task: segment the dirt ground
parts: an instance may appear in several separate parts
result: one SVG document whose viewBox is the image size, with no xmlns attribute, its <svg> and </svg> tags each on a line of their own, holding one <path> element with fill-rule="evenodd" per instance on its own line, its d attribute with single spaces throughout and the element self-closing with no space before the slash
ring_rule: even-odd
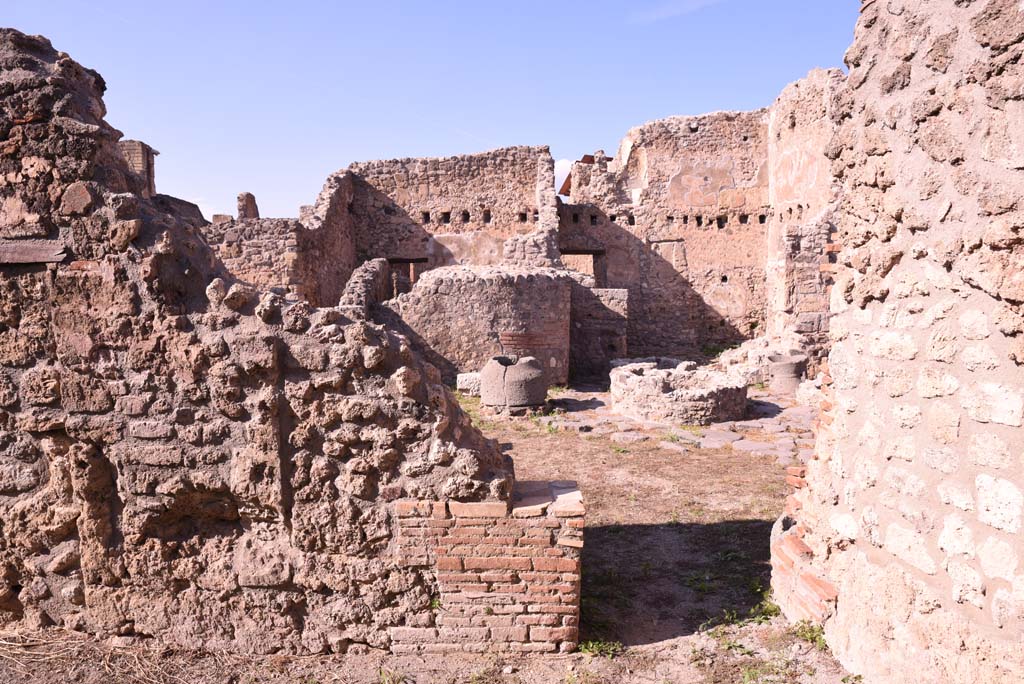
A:
<svg viewBox="0 0 1024 684">
<path fill-rule="evenodd" d="M 846 674 L 828 653 L 819 631 L 807 625 L 788 626 L 769 597 L 769 532 L 786 496 L 783 468 L 770 453 L 731 448 L 701 449 L 698 429 L 686 425 L 670 429 L 639 425 L 609 413 L 606 394 L 596 391 L 553 392 L 555 416 L 512 419 L 481 414 L 477 400 L 461 398 L 477 425 L 513 455 L 518 480 L 577 479 L 588 504 L 584 554 L 580 653 L 565 655 L 412 657 L 387 655 L 294 657 L 250 657 L 98 643 L 78 635 L 52 631 L 36 635 L 0 635 L 0 682 L 14 684 L 112 683 L 153 684 L 577 684 L 755 684 L 759 683 L 852 684 L 860 679 Z M 787 439 L 787 432 L 770 433 L 735 425 L 749 442 Z"/>
</svg>

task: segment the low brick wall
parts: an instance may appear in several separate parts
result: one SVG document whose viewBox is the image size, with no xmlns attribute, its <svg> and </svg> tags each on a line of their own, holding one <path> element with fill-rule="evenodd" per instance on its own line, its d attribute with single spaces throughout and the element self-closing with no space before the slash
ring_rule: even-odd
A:
<svg viewBox="0 0 1024 684">
<path fill-rule="evenodd" d="M 518 482 L 512 505 L 501 502 L 462 503 L 400 500 L 394 503 L 396 551 L 400 565 L 435 568 L 439 597 L 429 614 L 409 616 L 406 625 L 389 629 L 393 653 L 494 652 L 568 652 L 577 648 L 580 598 L 580 567 L 585 511 L 581 495 L 574 482 Z"/>
</svg>

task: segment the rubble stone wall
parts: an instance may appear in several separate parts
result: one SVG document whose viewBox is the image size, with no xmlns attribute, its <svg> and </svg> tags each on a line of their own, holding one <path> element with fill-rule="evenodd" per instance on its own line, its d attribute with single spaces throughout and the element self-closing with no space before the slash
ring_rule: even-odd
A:
<svg viewBox="0 0 1024 684">
<path fill-rule="evenodd" d="M 829 375 L 815 458 L 790 480 L 797 488 L 773 540 L 773 585 L 787 616 L 825 618 L 825 638 L 845 666 L 868 682 L 1019 682 L 1024 676 L 1020 645 L 1024 629 L 1024 430 L 1024 317 L 1020 311 L 1024 296 L 1024 198 L 1024 8 L 1018 0 L 869 0 L 864 2 L 854 42 L 846 57 L 851 72 L 834 115 L 839 132 L 827 150 L 844 195 L 836 222 L 841 246 L 831 296 Z"/>
<path fill-rule="evenodd" d="M 542 213 L 554 211 L 553 173 L 549 180 L 545 171 L 553 162 L 547 148 L 522 146 L 499 149 L 477 154 L 440 158 L 406 159 L 363 162 L 354 164 L 327 181 L 346 175 L 352 178 L 353 193 L 346 207 L 353 219 L 357 257 L 360 261 L 378 257 L 393 259 L 426 259 L 430 268 L 455 264 L 484 265 L 500 263 L 506 238 L 530 234 L 540 227 Z M 538 187 L 543 183 L 551 185 L 550 192 Z"/>
<path fill-rule="evenodd" d="M 813 70 L 807 77 L 787 87 L 770 109 L 768 144 L 769 174 L 769 200 L 772 210 L 768 225 L 766 274 L 767 316 L 766 335 L 778 339 L 792 331 L 804 339 L 803 349 L 810 358 L 812 375 L 827 351 L 829 273 L 821 268 L 829 263 L 834 216 L 840 187 L 833 176 L 826 150 L 835 128 L 832 116 L 834 101 L 845 80 L 841 70 Z"/>
<path fill-rule="evenodd" d="M 11 629 L 58 626 L 104 636 L 157 640 L 182 647 L 262 653 L 315 653 L 387 648 L 408 615 L 427 610 L 439 593 L 433 567 L 398 563 L 394 500 L 492 503 L 507 506 L 513 481 L 511 461 L 471 425 L 433 366 L 422 361 L 405 339 L 379 326 L 347 320 L 338 308 L 318 308 L 255 289 L 231 276 L 201 236 L 202 221 L 183 203 L 147 200 L 115 146 L 120 134 L 103 121 L 103 80 L 39 38 L 3 28 L 0 32 L 0 171 L 8 182 L 0 195 L 0 476 L 0 626 Z M 56 243 L 68 256 L 28 263 L 25 241 Z"/>
<path fill-rule="evenodd" d="M 571 292 L 570 363 L 570 376 L 574 379 L 606 380 L 613 360 L 628 356 L 629 291 L 625 289 L 593 288 L 574 281 Z"/>
<path fill-rule="evenodd" d="M 671 117 L 629 130 L 613 160 L 597 152 L 592 163 L 576 162 L 571 173 L 571 204 L 561 205 L 559 246 L 565 253 L 597 253 L 602 261 L 597 286 L 630 290 L 629 349 L 634 355 L 691 355 L 705 345 L 738 341 L 765 331 L 765 239 L 768 227 L 768 112 L 761 110 L 747 113 L 731 112 L 692 117 Z"/>
<path fill-rule="evenodd" d="M 453 384 L 457 373 L 479 371 L 492 356 L 507 354 L 528 355 L 537 358 L 546 370 L 550 384 L 565 384 L 569 378 L 570 320 L 572 279 L 564 272 L 548 269 L 526 269 L 450 267 L 426 272 L 412 291 L 384 304 L 395 315 L 384 319 L 397 326 L 425 352 L 429 360 L 440 368 L 446 381 Z"/>
<path fill-rule="evenodd" d="M 207 241 L 230 272 L 242 281 L 261 290 L 273 289 L 308 301 L 316 306 L 333 306 L 337 304 L 356 265 L 356 259 L 352 220 L 347 211 L 347 199 L 351 194 L 351 182 L 342 182 L 328 199 L 314 207 L 303 207 L 301 219 L 261 218 L 243 218 L 217 222 L 204 226 L 203 232 Z"/>
<path fill-rule="evenodd" d="M 260 290 L 275 289 L 282 293 L 299 284 L 295 265 L 298 258 L 298 234 L 302 227 L 299 221 L 292 219 L 268 219 L 257 219 L 220 221 L 204 227 L 203 232 L 206 239 L 230 272 L 240 280 Z"/>
</svg>

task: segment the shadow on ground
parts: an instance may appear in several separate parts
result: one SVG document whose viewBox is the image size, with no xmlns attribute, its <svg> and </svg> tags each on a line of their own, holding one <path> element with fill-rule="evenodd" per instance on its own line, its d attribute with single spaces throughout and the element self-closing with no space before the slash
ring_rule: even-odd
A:
<svg viewBox="0 0 1024 684">
<path fill-rule="evenodd" d="M 730 616 L 744 618 L 764 600 L 770 580 L 769 539 L 772 522 L 765 520 L 736 520 L 711 523 L 670 523 L 646 525 L 611 525 L 586 528 L 583 558 L 581 640 L 619 641 L 628 646 L 659 642 L 696 632 L 703 624 Z"/>
</svg>

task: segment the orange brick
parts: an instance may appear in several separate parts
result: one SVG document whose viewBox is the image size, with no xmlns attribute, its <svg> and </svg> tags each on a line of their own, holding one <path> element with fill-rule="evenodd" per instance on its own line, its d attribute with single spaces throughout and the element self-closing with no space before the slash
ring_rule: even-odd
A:
<svg viewBox="0 0 1024 684">
<path fill-rule="evenodd" d="M 568 572 L 578 572 L 579 568 L 579 560 L 560 558 L 534 558 L 532 561 L 532 566 L 534 570 L 541 571 Z"/>
<path fill-rule="evenodd" d="M 515 623 L 520 625 L 557 626 L 561 623 L 561 619 L 558 615 L 550 614 L 535 614 L 531 615 L 519 615 L 515 617 Z"/>
<path fill-rule="evenodd" d="M 440 570 L 454 570 L 458 571 L 463 569 L 462 558 L 442 557 L 437 558 L 437 568 Z"/>
<path fill-rule="evenodd" d="M 523 546 L 537 546 L 542 547 L 551 545 L 550 535 L 546 537 L 522 537 L 517 540 L 517 543 Z"/>
<path fill-rule="evenodd" d="M 799 579 L 819 600 L 827 602 L 836 600 L 838 596 L 838 592 L 834 584 L 805 571 L 800 574 Z"/>
<path fill-rule="evenodd" d="M 784 547 L 792 550 L 795 555 L 809 558 L 813 556 L 813 552 L 811 548 L 798 537 L 794 535 L 784 535 L 781 542 Z"/>
<path fill-rule="evenodd" d="M 520 570 L 530 570 L 532 567 L 531 559 L 527 558 L 499 557 L 473 557 L 464 559 L 463 564 L 466 569 L 475 569 L 484 570 L 497 569 Z"/>
<path fill-rule="evenodd" d="M 577 630 L 572 627 L 550 627 L 534 626 L 530 628 L 530 639 L 532 642 L 545 641 L 554 641 L 575 640 L 577 636 Z"/>
<path fill-rule="evenodd" d="M 508 502 L 472 502 L 466 503 L 454 501 L 449 501 L 448 507 L 453 516 L 460 518 L 466 517 L 477 518 L 500 518 L 505 517 L 508 513 Z"/>
<path fill-rule="evenodd" d="M 491 627 L 491 640 L 501 642 L 525 642 L 528 638 L 528 628 L 524 626 L 522 627 Z"/>
</svg>

